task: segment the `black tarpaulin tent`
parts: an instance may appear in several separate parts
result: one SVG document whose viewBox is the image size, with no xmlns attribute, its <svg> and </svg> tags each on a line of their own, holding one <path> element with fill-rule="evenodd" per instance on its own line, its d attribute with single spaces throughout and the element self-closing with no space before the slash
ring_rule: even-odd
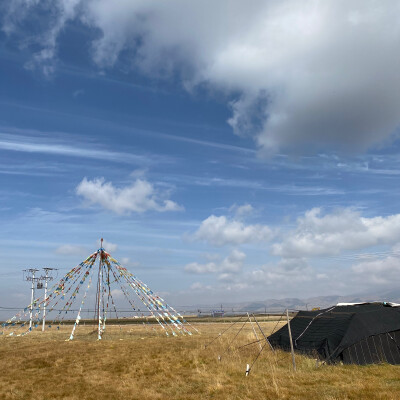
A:
<svg viewBox="0 0 400 400">
<path fill-rule="evenodd" d="M 387 362 L 391 364 L 400 364 L 400 307 L 392 303 L 361 303 L 359 304 L 340 304 L 323 310 L 313 311 L 300 311 L 290 322 L 294 347 L 296 351 L 314 355 L 328 362 L 342 362 L 348 364 L 368 364 L 382 362 Z M 287 324 L 268 338 L 272 346 L 286 350 L 290 350 L 290 344 Z"/>
</svg>

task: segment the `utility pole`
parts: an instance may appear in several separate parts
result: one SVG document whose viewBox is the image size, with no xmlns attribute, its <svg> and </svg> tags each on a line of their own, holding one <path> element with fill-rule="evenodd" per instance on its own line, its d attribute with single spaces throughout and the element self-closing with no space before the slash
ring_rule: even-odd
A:
<svg viewBox="0 0 400 400">
<path fill-rule="evenodd" d="M 33 320 L 33 308 L 34 304 L 33 304 L 35 297 L 35 287 L 37 282 L 37 289 L 42 289 L 44 284 L 39 281 L 45 281 L 45 287 L 43 316 L 42 331 L 44 331 L 45 327 L 46 303 L 47 293 L 47 289 L 48 281 L 54 280 L 51 275 L 51 271 L 56 269 L 54 268 L 46 268 L 48 267 L 42 269 L 45 271 L 45 275 L 35 276 L 39 269 L 34 268 L 30 268 L 25 270 L 23 270 L 24 274 L 24 280 L 31 282 L 31 298 L 30 307 L 29 326 L 29 330 L 32 330 Z"/>
<path fill-rule="evenodd" d="M 33 312 L 33 306 L 35 287 L 35 281 L 39 279 L 35 277 L 35 273 L 39 271 L 40 270 L 33 268 L 29 268 L 31 269 L 24 270 L 25 276 L 25 280 L 27 281 L 31 281 L 31 300 L 30 305 L 29 330 L 32 330 Z"/>
<path fill-rule="evenodd" d="M 44 276 L 45 284 L 44 301 L 43 316 L 42 327 L 42 331 L 46 330 L 45 329 L 46 307 L 47 291 L 48 280 L 49 281 L 53 280 L 53 276 L 49 276 L 49 272 L 53 270 L 55 270 L 55 268 L 50 268 L 46 267 L 44 268 L 43 268 L 45 272 L 45 278 Z"/>
</svg>

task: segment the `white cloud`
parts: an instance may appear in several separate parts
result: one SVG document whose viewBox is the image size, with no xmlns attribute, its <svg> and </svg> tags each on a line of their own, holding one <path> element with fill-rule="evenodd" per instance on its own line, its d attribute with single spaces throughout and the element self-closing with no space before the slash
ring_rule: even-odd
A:
<svg viewBox="0 0 400 400">
<path fill-rule="evenodd" d="M 51 17 L 46 19 L 46 23 L 43 24 L 44 20 L 42 18 L 42 25 L 36 22 L 35 27 L 35 35 L 28 35 L 22 44 L 23 47 L 34 44 L 36 48 L 39 46 L 42 47 L 34 53 L 32 59 L 25 64 L 25 68 L 33 70 L 33 69 L 40 68 L 45 76 L 51 76 L 54 72 L 56 61 L 57 42 L 58 36 L 64 28 L 66 23 L 76 16 L 77 7 L 81 2 L 81 0 L 56 0 L 46 4 L 48 8 L 51 4 Z M 23 21 L 31 17 L 35 18 L 35 10 L 43 11 L 44 1 L 15 0 L 8 3 L 8 8 L 3 15 L 2 22 L 2 29 L 6 34 L 11 35 L 21 28 Z"/>
<path fill-rule="evenodd" d="M 261 267 L 250 272 L 245 279 L 256 285 L 264 284 L 273 285 L 278 285 L 283 287 L 286 285 L 292 286 L 297 283 L 311 281 L 314 276 L 314 272 L 305 259 L 282 259 L 278 264 L 270 264 L 262 266 Z"/>
<path fill-rule="evenodd" d="M 190 290 L 201 291 L 207 290 L 211 290 L 213 288 L 209 285 L 205 285 L 199 282 L 195 282 L 190 286 Z"/>
<path fill-rule="evenodd" d="M 131 261 L 128 257 L 122 257 L 120 261 L 121 265 L 128 269 L 131 268 L 135 268 L 139 266 L 140 266 L 140 264 L 139 262 L 135 262 Z"/>
<path fill-rule="evenodd" d="M 82 89 L 78 89 L 73 92 L 73 97 L 76 98 L 77 98 L 85 94 L 85 91 Z"/>
<path fill-rule="evenodd" d="M 111 292 L 112 297 L 115 299 L 123 299 L 125 297 L 124 292 L 120 289 L 113 289 Z"/>
<path fill-rule="evenodd" d="M 250 271 L 242 271 L 233 273 L 219 271 L 218 276 L 218 281 L 212 288 L 215 293 L 220 293 L 229 296 L 229 293 L 236 293 L 232 300 L 236 302 L 244 301 L 242 295 L 249 296 L 249 292 L 254 294 L 249 297 L 254 300 L 256 295 L 260 299 L 288 296 L 292 297 L 297 296 L 303 291 L 303 297 L 309 295 L 308 289 L 313 287 L 316 279 L 324 279 L 320 274 L 316 274 L 315 270 L 304 259 L 290 260 L 281 260 L 278 264 L 271 263 L 263 265 Z M 204 284 L 198 283 L 192 285 L 192 289 L 196 289 L 200 290 L 204 288 Z M 209 267 L 204 268 L 208 271 Z"/>
<path fill-rule="evenodd" d="M 121 188 L 114 187 L 111 182 L 107 182 L 102 178 L 97 178 L 93 180 L 89 180 L 85 177 L 76 188 L 76 193 L 84 198 L 90 204 L 98 204 L 105 209 L 110 210 L 118 214 L 128 214 L 132 212 L 141 213 L 151 210 L 160 212 L 171 211 L 178 211 L 183 209 L 178 204 L 168 199 L 159 198 L 163 195 L 158 192 L 152 184 L 143 179 L 137 179 L 131 185 Z"/>
<path fill-rule="evenodd" d="M 246 225 L 241 221 L 234 219 L 229 219 L 225 216 L 218 216 L 212 215 L 204 220 L 196 232 L 191 237 L 195 240 L 205 241 L 214 246 L 237 245 L 247 243 L 254 243 L 265 242 L 271 239 L 273 235 L 271 230 L 268 226 L 256 224 L 257 225 Z"/>
<path fill-rule="evenodd" d="M 51 73 L 57 48 L 57 39 L 67 22 L 74 19 L 102 33 L 92 42 L 92 57 L 101 68 L 111 68 L 117 61 L 120 53 L 131 54 L 130 65 L 143 73 L 159 78 L 180 75 L 182 84 L 189 90 L 204 84 L 212 90 L 219 90 L 226 94 L 234 115 L 228 120 L 237 134 L 254 136 L 256 143 L 266 153 L 276 152 L 282 149 L 289 151 L 315 151 L 321 148 L 345 150 L 362 150 L 387 139 L 399 127 L 400 87 L 398 72 L 400 53 L 396 51 L 400 43 L 400 32 L 398 28 L 399 3 L 393 1 L 355 0 L 350 2 L 333 0 L 318 2 L 313 0 L 257 1 L 214 1 L 188 2 L 180 0 L 157 2 L 122 0 L 115 3 L 108 0 L 80 1 L 57 0 L 44 5 L 51 8 L 45 17 L 42 11 L 44 1 L 12 0 L 5 9 L 2 28 L 10 37 L 23 26 L 22 21 L 41 17 L 41 23 L 35 32 L 23 32 L 41 47 L 31 61 L 32 67 L 42 64 L 46 73 Z"/>
<path fill-rule="evenodd" d="M 222 273 L 218 275 L 218 280 L 224 282 L 234 282 L 236 280 L 236 276 L 234 274 L 230 273 Z"/>
<path fill-rule="evenodd" d="M 65 245 L 60 246 L 54 251 L 58 254 L 63 255 L 77 256 L 75 255 L 84 256 L 89 254 L 89 253 L 88 249 L 86 247 L 78 245 L 65 244 Z"/>
<path fill-rule="evenodd" d="M 361 281 L 365 284 L 380 285 L 386 286 L 391 285 L 400 281 L 400 245 L 397 243 L 387 255 L 378 254 L 378 255 L 366 257 L 350 267 L 355 280 Z"/>
<path fill-rule="evenodd" d="M 253 213 L 254 212 L 254 208 L 249 204 L 239 205 L 234 204 L 234 205 L 230 207 L 229 211 L 233 212 L 234 213 L 236 217 L 244 217 Z"/>
<path fill-rule="evenodd" d="M 138 168 L 140 169 L 135 169 L 135 170 L 131 172 L 130 176 L 133 178 L 137 179 L 138 178 L 144 178 L 148 170 L 145 168 Z"/>
<path fill-rule="evenodd" d="M 292 257 L 310 257 L 317 256 L 336 255 L 345 251 L 358 250 L 378 245 L 389 245 L 400 241 L 400 214 L 391 215 L 386 217 L 381 216 L 369 218 L 362 217 L 359 213 L 351 209 L 344 209 L 328 214 L 322 215 L 322 211 L 317 207 L 306 212 L 305 215 L 297 220 L 297 228 L 291 232 L 285 234 L 285 238 L 279 243 L 275 243 L 272 247 L 272 254 L 287 258 Z"/>
<path fill-rule="evenodd" d="M 363 283 L 370 282 L 374 284 L 381 285 L 383 284 L 386 285 L 393 282 L 398 280 L 398 278 L 400 271 L 400 261 L 398 257 L 389 256 L 383 259 L 379 259 L 367 261 L 360 262 L 353 266 L 352 267 L 352 271 L 357 274 L 359 278 L 363 280 Z"/>
<path fill-rule="evenodd" d="M 217 271 L 218 267 L 217 263 L 211 262 L 205 264 L 201 264 L 196 262 L 188 263 L 185 267 L 185 271 L 195 273 L 201 274 L 204 273 L 213 273 Z"/>
<path fill-rule="evenodd" d="M 225 280 L 232 275 L 231 274 L 240 272 L 242 270 L 246 255 L 242 252 L 236 249 L 234 249 L 229 256 L 220 261 L 215 260 L 204 264 L 202 264 L 195 262 L 185 265 L 185 271 L 198 274 L 217 273 L 221 273 L 220 278 Z"/>
<path fill-rule="evenodd" d="M 187 264 L 186 271 L 200 274 L 216 274 L 219 282 L 214 289 L 228 294 L 230 290 L 240 290 L 241 285 L 250 289 L 259 296 L 265 292 L 270 297 L 296 296 L 305 297 L 327 294 L 350 294 L 357 295 L 367 293 L 378 295 L 384 290 L 388 290 L 400 282 L 399 265 L 400 247 L 400 215 L 365 217 L 353 209 L 347 208 L 324 214 L 321 209 L 311 209 L 297 220 L 296 228 L 288 231 L 284 230 L 272 239 L 272 255 L 280 258 L 275 262 L 271 260 L 258 267 L 248 265 L 245 271 L 242 267 L 234 272 L 222 271 L 220 259 L 208 255 L 208 262 Z M 390 251 L 383 250 L 389 245 L 395 245 Z M 311 261 L 313 257 L 324 257 L 315 262 Z M 373 248 L 369 254 L 364 251 L 368 248 Z M 265 254 L 267 261 L 269 255 Z"/>
</svg>

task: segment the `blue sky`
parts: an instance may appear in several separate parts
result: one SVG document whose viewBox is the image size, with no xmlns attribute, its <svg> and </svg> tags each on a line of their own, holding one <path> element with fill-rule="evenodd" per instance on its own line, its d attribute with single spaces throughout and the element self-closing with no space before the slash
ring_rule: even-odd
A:
<svg viewBox="0 0 400 400">
<path fill-rule="evenodd" d="M 36 3 L 17 1 L 1 2 L 0 65 L 0 207 L 1 224 L 0 305 L 24 305 L 29 295 L 28 284 L 22 281 L 22 269 L 31 266 L 52 266 L 67 271 L 98 247 L 97 240 L 104 236 L 109 251 L 145 282 L 175 304 L 245 301 L 270 298 L 386 291 L 398 285 L 398 257 L 400 237 L 399 186 L 399 57 L 393 50 L 400 40 L 398 20 L 393 19 L 398 7 L 390 2 L 326 2 L 324 6 L 308 1 L 302 9 L 297 2 L 255 2 L 250 6 L 240 2 L 188 4 L 173 0 L 168 9 L 161 3 L 123 2 L 111 7 L 107 1 L 40 1 Z"/>
</svg>

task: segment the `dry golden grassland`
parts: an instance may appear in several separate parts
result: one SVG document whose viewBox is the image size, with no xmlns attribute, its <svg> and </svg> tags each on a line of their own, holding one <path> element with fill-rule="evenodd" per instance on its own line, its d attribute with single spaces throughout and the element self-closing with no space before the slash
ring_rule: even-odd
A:
<svg viewBox="0 0 400 400">
<path fill-rule="evenodd" d="M 278 351 L 274 353 L 266 347 L 254 366 L 249 377 L 245 376 L 246 364 L 253 361 L 259 350 L 258 343 L 238 350 L 238 346 L 255 340 L 250 324 L 246 324 L 229 349 L 229 344 L 243 324 L 239 323 L 206 349 L 204 345 L 230 325 L 219 323 L 200 323 L 195 326 L 201 331 L 201 335 L 181 337 L 167 337 L 148 326 L 130 325 L 108 327 L 102 341 L 97 341 L 92 327 L 80 326 L 75 341 L 65 341 L 72 327 L 63 327 L 58 331 L 53 329 L 44 333 L 34 332 L 24 337 L 0 336 L 0 399 L 139 399 L 143 400 L 160 399 L 312 399 L 338 400 L 354 399 L 400 399 L 400 367 L 388 365 L 358 366 L 317 366 L 314 359 L 296 355 L 297 373 L 292 371 L 290 354 Z M 271 332 L 274 322 L 263 322 L 262 326 L 266 333 Z"/>
</svg>

